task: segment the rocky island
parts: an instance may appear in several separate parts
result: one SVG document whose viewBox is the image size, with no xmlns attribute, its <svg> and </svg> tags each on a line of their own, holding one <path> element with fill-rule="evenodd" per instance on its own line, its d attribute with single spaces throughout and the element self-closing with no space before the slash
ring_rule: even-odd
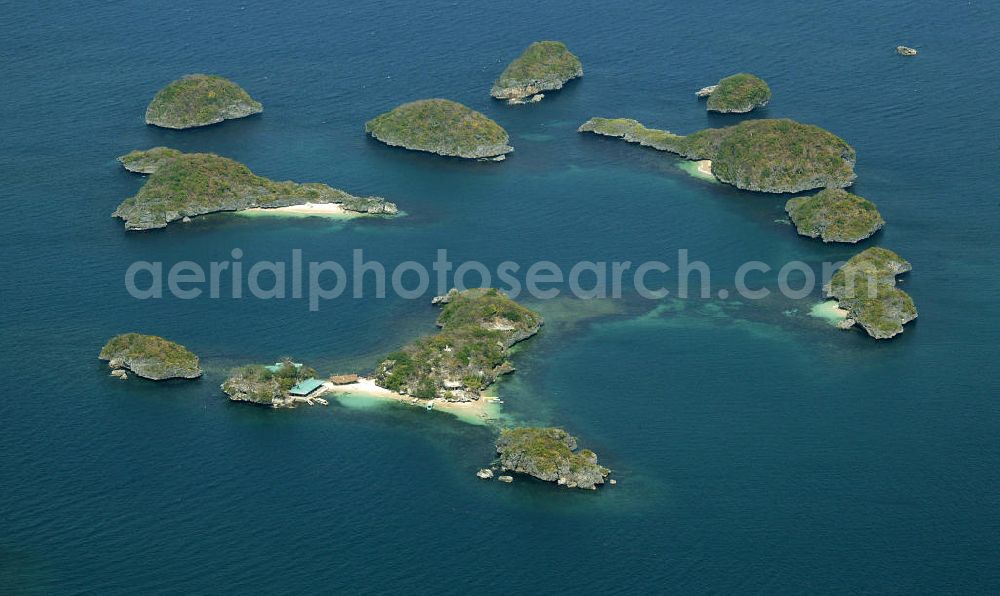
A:
<svg viewBox="0 0 1000 596">
<path fill-rule="evenodd" d="M 444 99 L 425 99 L 404 104 L 365 123 L 365 131 L 374 138 L 389 145 L 446 156 L 499 161 L 514 150 L 509 144 L 509 134 L 493 120 L 459 103 Z"/>
<path fill-rule="evenodd" d="M 910 296 L 896 287 L 896 276 L 911 270 L 911 264 L 892 251 L 878 247 L 872 247 L 854 256 L 835 273 L 825 288 L 827 296 L 837 300 L 840 308 L 848 312 L 849 321 L 858 324 L 872 337 L 879 339 L 891 338 L 904 331 L 903 325 L 917 318 L 917 311 Z"/>
<path fill-rule="evenodd" d="M 507 358 L 509 349 L 515 344 L 536 334 L 544 322 L 540 315 L 518 304 L 497 289 L 471 289 L 461 292 L 454 290 L 434 301 L 443 307 L 436 324 L 442 329 L 437 334 L 420 338 L 387 356 L 375 367 L 374 380 L 378 386 L 405 395 L 423 399 L 442 398 L 448 401 L 472 401 L 480 399 L 481 392 L 502 375 L 515 370 Z"/>
<path fill-rule="evenodd" d="M 707 110 L 722 113 L 746 113 L 756 108 L 766 106 L 771 98 L 771 91 L 766 82 L 752 74 L 740 73 L 722 79 L 715 85 L 703 88 L 695 94 L 699 97 L 708 97 Z"/>
<path fill-rule="evenodd" d="M 557 483 L 568 488 L 593 489 L 604 483 L 611 470 L 597 464 L 597 455 L 592 451 L 585 449 L 577 450 L 577 440 L 563 429 L 557 428 L 516 428 L 502 430 L 496 442 L 496 449 L 499 456 L 499 464 L 502 470 L 529 475 L 544 481 Z"/>
<path fill-rule="evenodd" d="M 800 235 L 815 238 L 819 237 L 825 242 L 834 242 L 855 243 L 871 236 L 883 227 L 885 222 L 874 204 L 870 201 L 841 189 L 826 189 L 813 196 L 793 198 L 787 202 L 785 208 Z"/>
<path fill-rule="evenodd" d="M 159 147 L 146 151 L 134 151 L 118 159 L 128 170 L 138 172 L 149 172 L 150 176 L 138 193 L 122 202 L 111 216 L 123 219 L 127 230 L 145 230 L 164 227 L 171 222 L 208 213 L 254 209 L 271 209 L 308 204 L 324 204 L 350 215 L 393 215 L 399 212 L 396 205 L 380 197 L 358 197 L 320 183 L 277 182 L 254 174 L 244 165 L 233 160 L 208 153 L 183 153 L 169 148 Z"/>
<path fill-rule="evenodd" d="M 746 121 L 730 127 L 704 129 L 688 135 L 676 135 L 667 131 L 647 128 L 636 120 L 624 119 L 592 118 L 579 127 L 579 131 L 620 138 L 630 142 L 677 154 L 692 160 L 711 160 L 711 173 L 719 180 L 745 190 L 778 193 L 788 193 L 827 187 L 840 188 L 850 186 L 856 177 L 854 170 L 856 155 L 854 149 L 843 140 L 822 128 L 785 119 L 763 119 Z"/>
<path fill-rule="evenodd" d="M 129 333 L 113 336 L 100 351 L 99 358 L 108 362 L 113 375 L 123 379 L 127 378 L 126 370 L 144 378 L 156 381 L 175 378 L 193 379 L 202 376 L 198 357 L 183 346 L 158 336 Z"/>
<path fill-rule="evenodd" d="M 275 408 L 290 408 L 300 403 L 311 405 L 315 403 L 326 404 L 326 400 L 316 397 L 322 389 L 320 381 L 314 379 L 317 371 L 287 358 L 270 366 L 260 365 L 249 365 L 235 369 L 221 386 L 231 401 L 244 402 Z"/>
<path fill-rule="evenodd" d="M 896 47 L 896 53 L 901 56 L 910 57 L 915 56 L 919 53 L 916 49 L 909 47 L 900 45 Z"/>
<path fill-rule="evenodd" d="M 570 52 L 564 43 L 556 41 L 540 41 L 531 44 L 521 55 L 507 66 L 491 89 L 491 96 L 497 99 L 505 99 L 512 104 L 535 103 L 543 98 L 542 92 L 561 89 L 567 81 L 583 76 L 583 68 L 579 58 Z"/>
<path fill-rule="evenodd" d="M 172 82 L 158 92 L 147 107 L 145 118 L 147 124 L 174 129 L 183 129 L 204 126 L 218 123 L 228 119 L 241 118 L 264 111 L 263 107 L 238 85 L 227 79 L 217 75 L 192 74 Z"/>
</svg>

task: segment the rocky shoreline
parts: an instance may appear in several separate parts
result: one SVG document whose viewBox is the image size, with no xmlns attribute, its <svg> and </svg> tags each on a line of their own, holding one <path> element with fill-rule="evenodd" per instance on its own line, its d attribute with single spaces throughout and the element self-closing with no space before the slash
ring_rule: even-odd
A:
<svg viewBox="0 0 1000 596">
<path fill-rule="evenodd" d="M 365 131 L 375 139 L 390 146 L 431 153 L 443 156 L 479 160 L 502 161 L 506 155 L 514 150 L 509 144 L 509 136 L 506 131 L 490 118 L 459 103 L 444 99 L 426 99 L 403 104 L 368 121 L 365 125 Z"/>
<path fill-rule="evenodd" d="M 592 451 L 585 449 L 577 450 L 577 439 L 561 428 L 529 428 L 503 429 L 496 442 L 500 470 L 528 475 L 547 482 L 552 482 L 564 487 L 593 490 L 604 483 L 611 471 L 597 463 L 597 455 Z M 482 470 L 479 478 L 487 476 Z"/>
<path fill-rule="evenodd" d="M 827 297 L 837 299 L 839 307 L 847 311 L 849 317 L 841 328 L 848 328 L 854 324 L 861 326 L 874 339 L 889 339 L 903 332 L 905 324 L 917 318 L 918 314 L 915 305 L 908 294 L 896 287 L 896 277 L 911 270 L 911 264 L 894 252 L 880 247 L 872 247 L 854 256 L 836 272 L 824 289 Z"/>
<path fill-rule="evenodd" d="M 134 333 L 126 333 L 114 337 L 108 341 L 99 353 L 99 359 L 107 361 L 112 375 L 123 380 L 127 379 L 127 370 L 144 379 L 158 381 L 172 379 L 195 379 L 202 375 L 198 357 L 182 345 L 157 336 Z"/>
<path fill-rule="evenodd" d="M 583 67 L 578 57 L 571 53 L 563 43 L 552 41 L 541 41 L 532 44 L 504 70 L 489 92 L 493 98 L 507 100 L 511 104 L 536 103 L 545 97 L 542 92 L 559 90 L 569 81 L 583 76 Z"/>
<path fill-rule="evenodd" d="M 875 205 L 870 201 L 841 189 L 826 189 L 813 196 L 792 198 L 786 204 L 785 209 L 800 235 L 812 238 L 820 238 L 825 242 L 856 243 L 872 236 L 884 226 L 885 222 Z"/>
<path fill-rule="evenodd" d="M 226 120 L 243 118 L 263 111 L 263 106 L 238 85 L 222 77 L 214 75 L 192 74 L 172 82 L 158 92 L 148 106 L 145 115 L 146 124 L 173 129 L 186 129 L 216 124 Z"/>
</svg>

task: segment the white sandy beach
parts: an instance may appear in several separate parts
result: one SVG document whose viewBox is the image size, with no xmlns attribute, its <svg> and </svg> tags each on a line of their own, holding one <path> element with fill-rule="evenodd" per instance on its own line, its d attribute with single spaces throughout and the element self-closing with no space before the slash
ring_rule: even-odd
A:
<svg viewBox="0 0 1000 596">
<path fill-rule="evenodd" d="M 357 217 L 364 214 L 345 210 L 340 203 L 307 203 L 302 204 L 273 208 L 254 208 L 241 211 L 241 213 L 252 214 L 285 215 L 318 216 L 337 217 Z"/>
<path fill-rule="evenodd" d="M 356 382 L 342 385 L 337 385 L 327 382 L 325 393 L 338 397 L 345 396 L 359 396 L 364 398 L 404 404 L 422 408 L 426 408 L 429 403 L 433 404 L 432 410 L 445 412 L 454 415 L 464 421 L 475 424 L 483 424 L 489 420 L 497 418 L 500 408 L 496 397 L 483 396 L 479 400 L 468 402 L 451 402 L 438 398 L 427 400 L 399 394 L 379 386 L 371 378 L 359 377 Z"/>
<path fill-rule="evenodd" d="M 685 160 L 678 163 L 677 166 L 692 176 L 701 179 L 714 182 L 718 182 L 712 172 L 712 164 L 711 160 L 703 160 L 695 161 Z"/>
<path fill-rule="evenodd" d="M 823 302 L 818 303 L 811 307 L 809 314 L 814 317 L 823 319 L 835 325 L 847 319 L 849 315 L 849 311 L 840 308 L 838 302 L 834 300 L 828 300 Z"/>
</svg>

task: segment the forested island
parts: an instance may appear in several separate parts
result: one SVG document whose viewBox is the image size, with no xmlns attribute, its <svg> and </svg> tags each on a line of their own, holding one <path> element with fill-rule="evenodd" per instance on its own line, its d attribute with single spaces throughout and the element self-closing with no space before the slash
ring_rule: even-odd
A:
<svg viewBox="0 0 1000 596">
<path fill-rule="evenodd" d="M 451 401 L 479 400 L 482 391 L 500 376 L 515 370 L 506 357 L 511 346 L 536 334 L 544 322 L 539 314 L 519 305 L 497 289 L 471 289 L 461 292 L 454 290 L 434 300 L 443 307 L 436 323 L 442 330 L 437 334 L 420 338 L 387 356 L 375 367 L 374 379 L 379 386 L 402 394 L 424 399 L 441 398 Z"/>
<path fill-rule="evenodd" d="M 491 96 L 497 99 L 506 99 L 510 104 L 533 103 L 539 101 L 545 96 L 541 92 L 561 89 L 567 81 L 583 76 L 583 67 L 578 57 L 568 50 L 564 43 L 556 41 L 540 41 L 533 43 L 516 59 L 508 65 L 494 84 L 491 90 Z"/>
<path fill-rule="evenodd" d="M 509 144 L 509 134 L 493 120 L 459 103 L 444 99 L 425 99 L 404 104 L 365 123 L 365 131 L 374 138 L 389 145 L 446 156 L 500 161 L 514 149 Z"/>
<path fill-rule="evenodd" d="M 175 378 L 192 379 L 202 375 L 198 357 L 184 346 L 158 336 L 135 333 L 126 333 L 111 338 L 100 351 L 99 358 L 108 362 L 113 375 L 123 379 L 127 378 L 126 371 L 130 371 L 140 377 L 157 381 Z"/>
<path fill-rule="evenodd" d="M 561 428 L 526 427 L 501 430 L 496 445 L 501 470 L 525 474 L 569 488 L 594 489 L 605 482 L 610 470 L 597 464 L 597 456 L 593 451 L 586 449 L 577 450 L 577 439 Z"/>
<path fill-rule="evenodd" d="M 148 106 L 145 115 L 145 123 L 165 128 L 183 129 L 211 125 L 230 119 L 242 118 L 263 111 L 263 106 L 255 100 L 242 88 L 234 82 L 217 75 L 191 74 L 172 82 L 158 92 Z"/>
<path fill-rule="evenodd" d="M 756 108 L 766 106 L 772 95 L 771 91 L 766 82 L 752 74 L 740 73 L 722 79 L 715 85 L 704 88 L 696 94 L 700 97 L 708 96 L 707 110 L 722 113 L 746 113 Z"/>
<path fill-rule="evenodd" d="M 579 127 L 579 131 L 620 138 L 630 142 L 677 154 L 692 160 L 711 160 L 711 173 L 721 181 L 745 190 L 779 193 L 797 192 L 817 188 L 850 186 L 856 178 L 854 167 L 856 156 L 854 149 L 843 140 L 822 128 L 785 119 L 770 119 L 750 120 L 730 127 L 704 129 L 688 135 L 676 135 L 667 131 L 647 128 L 636 120 L 622 119 L 592 118 Z"/>
<path fill-rule="evenodd" d="M 800 235 L 815 238 L 820 238 L 825 242 L 834 242 L 855 243 L 871 236 L 883 227 L 885 223 L 876 206 L 870 201 L 841 189 L 825 189 L 814 196 L 792 198 L 786 204 L 785 208 Z"/>
<path fill-rule="evenodd" d="M 871 336 L 877 339 L 888 339 L 904 331 L 903 325 L 918 317 L 916 307 L 908 294 L 896 287 L 896 276 L 911 270 L 911 264 L 894 252 L 880 247 L 872 247 L 854 256 L 834 274 L 825 289 L 827 296 L 837 299 L 840 307 L 848 312 L 849 320 L 859 325 Z"/>
<path fill-rule="evenodd" d="M 183 153 L 169 148 L 159 147 L 146 151 L 135 151 L 119 158 L 127 170 L 151 174 L 139 192 L 121 203 L 111 216 L 124 219 L 127 230 L 145 230 L 164 227 L 171 222 L 204 214 L 226 211 L 239 211 L 256 208 L 269 209 L 308 204 L 321 204 L 333 206 L 346 214 L 365 215 L 393 215 L 399 212 L 396 205 L 380 197 L 358 197 L 320 183 L 277 182 L 254 174 L 244 164 L 210 153 Z"/>
</svg>

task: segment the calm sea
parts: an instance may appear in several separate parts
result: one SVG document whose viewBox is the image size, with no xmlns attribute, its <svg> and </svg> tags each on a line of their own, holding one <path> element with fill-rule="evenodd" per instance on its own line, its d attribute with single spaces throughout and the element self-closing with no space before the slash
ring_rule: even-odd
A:
<svg viewBox="0 0 1000 596">
<path fill-rule="evenodd" d="M 1000 413 L 996 387 L 999 200 L 995 191 L 1000 71 L 994 52 L 1000 12 L 992 2 L 797 2 L 463 3 L 430 1 L 420 3 L 4 2 L 0 22 L 0 168 L 4 389 L 0 407 L 0 592 L 446 592 L 987 592 L 1000 592 Z M 619 484 L 590 494 L 521 479 L 511 485 L 477 481 L 473 472 L 492 459 L 492 430 L 414 408 L 265 410 L 228 403 L 217 387 L 231 366 L 291 355 L 328 373 L 371 368 L 378 356 L 435 327 L 428 300 L 336 300 L 311 313 L 303 300 L 135 300 L 124 290 L 124 271 L 135 260 L 208 263 L 242 248 L 245 261 L 286 259 L 298 247 L 308 259 L 345 259 L 355 247 L 389 265 L 412 259 L 429 264 L 442 247 L 457 261 L 667 260 L 683 247 L 723 278 L 745 260 L 822 262 L 847 258 L 862 247 L 831 246 L 797 237 L 781 220 L 785 197 L 747 193 L 693 179 L 669 156 L 574 132 L 589 116 L 625 116 L 680 133 L 740 120 L 707 114 L 692 92 L 739 70 L 757 73 L 769 82 L 775 98 L 757 117 L 787 117 L 829 128 L 858 149 L 856 192 L 877 202 L 889 225 L 867 244 L 892 248 L 914 264 L 902 286 L 916 301 L 921 317 L 891 343 L 837 331 L 805 314 L 820 292 L 800 301 L 643 300 L 633 295 L 610 303 L 560 299 L 539 304 L 550 324 L 514 356 L 518 371 L 498 387 L 512 421 L 564 425 L 615 470 Z M 154 233 L 128 234 L 108 215 L 143 182 L 116 165 L 116 155 L 156 145 L 226 154 L 270 178 L 325 182 L 355 193 L 384 195 L 410 214 L 398 220 L 356 222 L 211 216 Z M 492 116 L 508 130 L 517 151 L 503 164 L 468 163 L 391 149 L 364 137 L 363 122 L 403 101 L 441 95 Z M 239 82 L 266 106 L 261 116 L 198 130 L 168 131 L 143 125 L 143 109 L 159 86 L 190 71 L 219 73 Z M 109 335 L 132 330 L 165 335 L 197 351 L 207 371 L 200 381 L 160 385 L 111 379 L 95 356 Z M 490 84 L 508 60 L 534 39 L 562 39 L 584 61 L 586 76 L 536 105 L 513 108 L 488 98 Z M 895 56 L 897 43 L 919 48 L 916 59 Z"/>
</svg>

